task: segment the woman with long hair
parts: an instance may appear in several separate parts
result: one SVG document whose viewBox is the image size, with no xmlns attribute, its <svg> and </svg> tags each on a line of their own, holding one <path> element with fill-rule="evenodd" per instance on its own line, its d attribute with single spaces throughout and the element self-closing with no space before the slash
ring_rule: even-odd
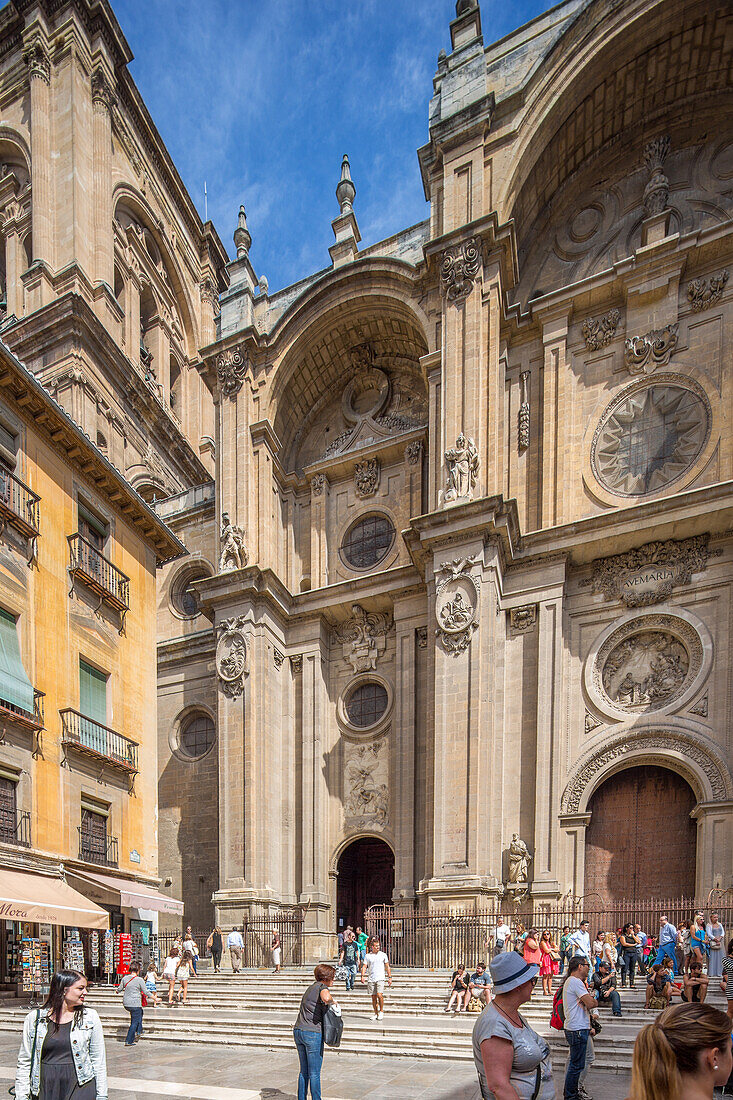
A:
<svg viewBox="0 0 733 1100">
<path fill-rule="evenodd" d="M 707 946 L 708 942 L 704 915 L 698 912 L 691 927 L 690 934 L 690 960 L 686 970 L 689 971 L 693 963 L 698 962 L 701 968 L 707 961 Z"/>
<path fill-rule="evenodd" d="M 163 977 L 169 982 L 168 993 L 168 1006 L 172 1006 L 174 1002 L 174 995 L 177 967 L 179 963 L 179 949 L 175 944 L 171 948 L 168 956 L 165 960 L 163 968 Z"/>
<path fill-rule="evenodd" d="M 559 972 L 559 957 L 557 945 L 553 942 L 550 930 L 544 929 L 539 941 L 540 959 L 540 969 L 539 973 L 542 980 L 543 993 L 550 996 L 552 987 L 552 977 Z"/>
<path fill-rule="evenodd" d="M 733 1053 L 731 1047 L 731 1021 L 726 1014 L 706 1004 L 682 1004 L 664 1010 L 653 1023 L 642 1028 L 635 1042 L 632 1065 L 632 1083 L 628 1100 L 712 1100 L 714 1087 L 725 1085 L 733 1067 Z"/>
<path fill-rule="evenodd" d="M 174 985 L 177 978 L 181 986 L 176 1003 L 186 1005 L 188 982 L 192 972 L 195 974 L 194 963 L 194 957 L 192 951 L 184 950 L 182 955 L 175 968 L 174 977 Z"/>
<path fill-rule="evenodd" d="M 641 939 L 635 935 L 633 923 L 629 922 L 624 926 L 619 935 L 619 949 L 621 957 L 621 981 L 622 987 L 626 985 L 627 975 L 629 980 L 629 987 L 633 989 L 635 985 L 635 970 L 637 958 L 637 951 L 641 944 Z"/>
<path fill-rule="evenodd" d="M 450 987 L 451 991 L 450 998 L 447 1006 L 444 1012 L 461 1012 L 467 1007 L 468 999 L 467 995 L 469 988 L 469 977 L 464 964 L 459 964 L 456 971 L 453 974 Z M 456 1008 L 452 1009 L 455 1001 Z"/>
<path fill-rule="evenodd" d="M 108 1091 L 105 1047 L 102 1026 L 97 1012 L 84 1004 L 87 982 L 83 974 L 72 970 L 63 970 L 53 974 L 48 996 L 43 1006 L 28 1013 L 25 1020 L 17 1064 L 15 1090 L 16 1100 L 28 1100 L 32 1096 L 44 1100 L 68 1100 L 73 1095 L 74 1100 L 107 1100 Z"/>
<path fill-rule="evenodd" d="M 607 962 L 611 971 L 615 971 L 618 958 L 618 953 L 616 947 L 616 938 L 612 932 L 606 932 L 603 939 L 601 958 L 601 962 Z"/>
</svg>

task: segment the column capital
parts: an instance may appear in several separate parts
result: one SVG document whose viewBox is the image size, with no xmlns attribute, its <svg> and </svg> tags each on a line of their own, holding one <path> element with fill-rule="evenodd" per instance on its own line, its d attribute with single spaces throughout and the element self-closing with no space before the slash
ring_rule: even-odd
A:
<svg viewBox="0 0 733 1100">
<path fill-rule="evenodd" d="M 91 90 L 92 102 L 95 109 L 105 112 L 110 112 L 112 108 L 116 103 L 116 96 L 111 83 L 109 76 L 101 66 L 97 66 L 93 71 L 91 77 Z"/>
<path fill-rule="evenodd" d="M 28 69 L 30 80 L 39 79 L 50 85 L 51 63 L 47 43 L 37 31 L 26 43 L 23 50 L 23 59 Z"/>
</svg>

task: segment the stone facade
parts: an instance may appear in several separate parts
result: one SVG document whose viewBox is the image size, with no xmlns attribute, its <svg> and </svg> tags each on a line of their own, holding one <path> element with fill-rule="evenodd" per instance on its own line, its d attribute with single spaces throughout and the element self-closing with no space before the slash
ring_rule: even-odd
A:
<svg viewBox="0 0 733 1100">
<path fill-rule="evenodd" d="M 210 573 L 192 584 L 215 633 L 165 624 L 161 647 L 161 752 L 190 695 L 215 716 L 219 787 L 218 882 L 211 901 L 221 923 L 301 903 L 315 954 L 333 941 L 340 855 L 356 837 L 381 837 L 395 854 L 394 901 L 418 899 L 426 907 L 504 896 L 513 833 L 529 848 L 528 892 L 539 901 L 584 894 L 585 841 L 595 794 L 615 772 L 652 766 L 676 772 L 691 788 L 697 832 L 695 886 L 699 892 L 733 885 L 733 779 L 731 775 L 731 674 L 733 379 L 730 366 L 730 146 L 717 125 L 728 95 L 723 11 L 680 0 L 619 5 L 602 0 L 568 0 L 495 46 L 484 44 L 478 4 L 461 2 L 434 79 L 428 143 L 418 151 L 430 220 L 361 250 L 355 186 L 344 158 L 329 268 L 277 293 L 258 281 L 249 261 L 250 233 L 242 210 L 213 346 L 203 354 L 217 415 L 216 503 L 207 515 L 182 512 L 178 534 L 206 558 Z M 220 531 L 238 530 L 248 553 L 240 568 L 216 569 Z M 212 800 L 189 804 L 185 828 L 212 834 Z M 161 851 L 161 865 L 178 857 L 172 846 Z"/>
</svg>

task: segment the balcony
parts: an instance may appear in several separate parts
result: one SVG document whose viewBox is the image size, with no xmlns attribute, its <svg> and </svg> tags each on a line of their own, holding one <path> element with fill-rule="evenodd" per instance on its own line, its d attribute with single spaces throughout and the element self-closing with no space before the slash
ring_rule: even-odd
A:
<svg viewBox="0 0 733 1100">
<path fill-rule="evenodd" d="M 29 563 L 36 557 L 36 541 L 39 535 L 40 513 L 40 497 L 34 493 L 18 478 L 6 468 L 0 464 L 0 527 L 11 526 L 29 541 L 31 547 Z"/>
<path fill-rule="evenodd" d="M 79 838 L 79 859 L 85 862 L 94 864 L 99 866 L 116 867 L 119 861 L 118 852 L 118 838 L 92 832 L 83 826 L 78 826 Z"/>
<path fill-rule="evenodd" d="M 138 770 L 138 743 L 70 708 L 59 711 L 62 721 L 62 733 L 61 742 L 64 747 L 71 746 L 84 754 L 100 761 L 104 761 L 131 775 L 135 775 Z"/>
<path fill-rule="evenodd" d="M 44 725 L 44 705 L 45 693 L 34 688 L 34 712 L 31 713 L 4 699 L 0 695 L 0 726 L 4 721 L 9 721 L 28 729 L 36 731 L 43 729 Z"/>
<path fill-rule="evenodd" d="M 31 847 L 31 822 L 30 811 L 15 811 L 3 809 L 0 812 L 0 842 L 25 847 Z"/>
<path fill-rule="evenodd" d="M 100 604 L 105 603 L 120 613 L 122 621 L 119 632 L 122 633 L 124 628 L 124 617 L 129 607 L 129 578 L 112 564 L 103 554 L 80 534 L 69 535 L 70 562 L 69 571 L 73 581 L 79 577 L 100 599 Z"/>
</svg>

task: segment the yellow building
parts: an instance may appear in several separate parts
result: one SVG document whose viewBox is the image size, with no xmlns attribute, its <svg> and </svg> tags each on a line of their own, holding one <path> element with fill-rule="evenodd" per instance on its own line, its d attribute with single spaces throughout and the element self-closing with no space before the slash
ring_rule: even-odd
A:
<svg viewBox="0 0 733 1100">
<path fill-rule="evenodd" d="M 84 921 L 84 912 L 67 918 L 55 899 L 62 876 L 79 893 L 78 908 L 90 910 L 88 924 L 105 924 L 88 898 L 112 915 L 112 926 L 120 931 L 153 930 L 159 910 L 181 911 L 176 902 L 157 893 L 156 567 L 186 552 L 181 543 L 31 373 L 0 342 L 0 919 L 0 971 L 2 982 L 15 985 L 19 934 L 36 935 L 32 925 L 6 918 L 39 913 L 20 904 L 35 900 L 48 908 L 47 921 L 58 929 L 47 933 L 60 962 L 61 927 Z"/>
</svg>

